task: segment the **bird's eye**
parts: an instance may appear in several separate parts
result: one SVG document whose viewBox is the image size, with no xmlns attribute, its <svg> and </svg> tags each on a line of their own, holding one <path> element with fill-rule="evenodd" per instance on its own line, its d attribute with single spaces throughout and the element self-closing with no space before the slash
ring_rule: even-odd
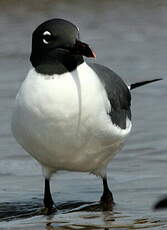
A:
<svg viewBox="0 0 167 230">
<path fill-rule="evenodd" d="M 43 33 L 42 40 L 44 44 L 48 44 L 54 41 L 55 39 L 55 37 L 48 31 L 46 31 Z"/>
</svg>

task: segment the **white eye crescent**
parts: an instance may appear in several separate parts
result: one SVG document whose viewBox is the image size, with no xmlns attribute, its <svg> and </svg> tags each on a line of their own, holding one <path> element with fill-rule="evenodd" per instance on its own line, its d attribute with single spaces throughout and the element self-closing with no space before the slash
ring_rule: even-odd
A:
<svg viewBox="0 0 167 230">
<path fill-rule="evenodd" d="M 46 35 L 46 37 L 51 36 L 53 35 L 48 31 L 46 31 L 43 33 L 43 37 L 45 37 Z M 44 38 L 43 39 L 43 43 L 48 44 L 49 42 Z"/>
<path fill-rule="evenodd" d="M 52 34 L 48 31 L 46 31 L 42 34 L 45 35 L 50 35 Z"/>
<path fill-rule="evenodd" d="M 43 38 L 43 43 L 48 44 L 48 42 L 44 39 Z"/>
</svg>

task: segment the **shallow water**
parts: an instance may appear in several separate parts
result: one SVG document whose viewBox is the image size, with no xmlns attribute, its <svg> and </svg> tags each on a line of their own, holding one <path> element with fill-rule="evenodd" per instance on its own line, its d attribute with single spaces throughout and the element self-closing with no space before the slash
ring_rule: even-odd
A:
<svg viewBox="0 0 167 230">
<path fill-rule="evenodd" d="M 167 150 L 167 134 L 166 130 L 167 112 L 167 105 L 166 101 L 167 95 L 167 29 L 166 25 L 167 17 L 167 1 L 119 0 L 112 1 L 106 0 L 102 1 L 94 0 L 90 1 L 64 0 L 59 1 L 47 0 L 36 1 L 0 0 L 0 26 L 1 30 L 0 43 L 0 122 L 1 126 L 0 131 L 0 229 L 45 229 L 49 230 L 58 229 L 161 229 L 167 228 L 167 211 L 153 211 L 153 206 L 157 200 L 167 194 Z M 116 203 L 114 210 L 109 212 L 104 212 L 100 209 L 98 201 L 101 195 L 102 187 L 100 179 L 88 174 L 62 172 L 53 178 L 51 183 L 53 196 L 59 211 L 50 217 L 38 215 L 38 211 L 42 206 L 43 179 L 41 175 L 40 166 L 26 153 L 17 144 L 11 134 L 10 127 L 10 121 L 15 95 L 30 66 L 29 57 L 31 42 L 31 32 L 40 22 L 53 17 L 61 17 L 71 20 L 79 26 L 83 40 L 90 44 L 97 54 L 96 62 L 105 64 L 119 74 L 128 83 L 133 83 L 137 81 L 159 77 L 165 80 L 132 91 L 133 130 L 124 148 L 109 165 L 108 171 L 109 181 Z"/>
</svg>

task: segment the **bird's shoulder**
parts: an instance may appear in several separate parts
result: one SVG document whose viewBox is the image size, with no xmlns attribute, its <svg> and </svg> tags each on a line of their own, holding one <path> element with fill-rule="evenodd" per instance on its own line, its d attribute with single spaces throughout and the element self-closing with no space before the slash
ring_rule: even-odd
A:
<svg viewBox="0 0 167 230">
<path fill-rule="evenodd" d="M 117 107 L 118 108 L 122 105 L 123 107 L 123 105 L 128 107 L 130 104 L 131 99 L 131 95 L 127 85 L 125 83 L 116 73 L 107 67 L 99 64 L 93 63 L 87 63 L 89 67 L 91 67 L 98 76 L 98 77 L 104 86 L 108 96 L 109 100 L 113 101 L 113 100 L 116 102 L 118 99 L 120 103 Z M 113 102 L 113 106 L 115 107 Z"/>
<path fill-rule="evenodd" d="M 93 63 L 87 63 L 90 68 L 97 74 L 99 79 L 103 85 L 106 91 L 109 100 L 111 105 L 111 110 L 110 114 L 109 114 L 113 122 L 122 128 L 126 128 L 126 118 L 127 116 L 130 120 L 131 118 L 131 113 L 130 109 L 131 101 L 131 96 L 130 91 L 124 81 L 113 71 L 107 67 L 99 64 Z"/>
</svg>

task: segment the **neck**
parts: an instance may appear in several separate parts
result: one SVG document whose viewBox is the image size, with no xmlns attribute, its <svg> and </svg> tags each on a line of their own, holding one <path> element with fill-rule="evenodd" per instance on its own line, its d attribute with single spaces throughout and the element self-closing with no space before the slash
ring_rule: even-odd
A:
<svg viewBox="0 0 167 230">
<path fill-rule="evenodd" d="M 49 75 L 58 74 L 62 74 L 67 72 L 71 72 L 76 69 L 78 65 L 82 64 L 84 61 L 82 56 L 78 55 L 73 55 L 69 53 L 69 52 L 62 49 L 56 49 L 58 50 L 54 50 L 46 54 L 42 55 L 40 53 L 36 52 L 32 52 L 30 59 L 33 66 L 38 73 Z"/>
</svg>

